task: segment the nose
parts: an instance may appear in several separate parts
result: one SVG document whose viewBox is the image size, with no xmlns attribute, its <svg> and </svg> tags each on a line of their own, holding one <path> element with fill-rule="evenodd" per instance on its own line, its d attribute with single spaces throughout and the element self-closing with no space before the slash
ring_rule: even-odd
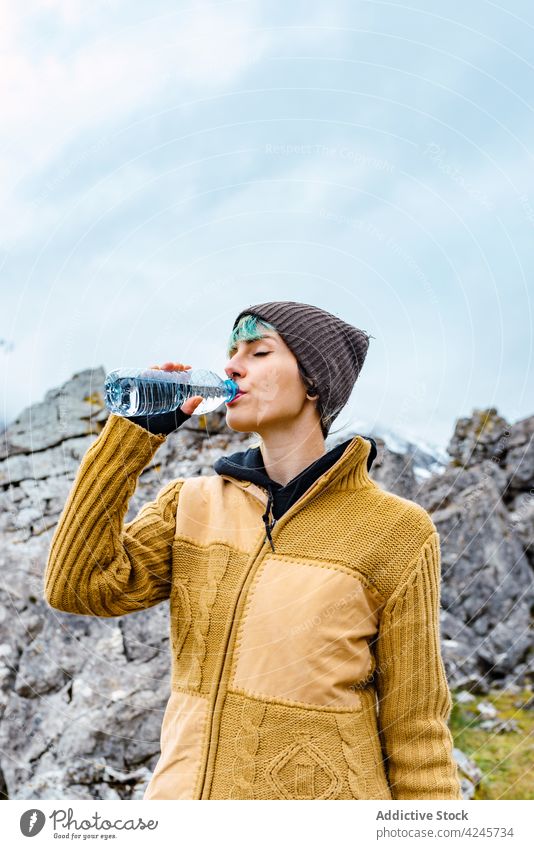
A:
<svg viewBox="0 0 534 849">
<path fill-rule="evenodd" d="M 234 358 L 231 358 L 227 363 L 224 369 L 225 372 L 229 378 L 234 379 L 243 375 L 243 371 L 237 362 L 234 362 Z"/>
</svg>

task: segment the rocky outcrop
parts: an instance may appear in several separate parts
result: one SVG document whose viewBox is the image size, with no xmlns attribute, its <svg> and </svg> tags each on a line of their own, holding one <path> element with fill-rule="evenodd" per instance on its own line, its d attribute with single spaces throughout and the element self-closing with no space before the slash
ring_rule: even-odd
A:
<svg viewBox="0 0 534 849">
<path fill-rule="evenodd" d="M 475 684 L 479 693 L 490 686 L 516 684 L 523 686 L 532 682 L 533 663 L 531 623 L 534 600 L 532 534 L 534 511 L 534 416 L 509 425 L 493 409 L 475 410 L 471 419 L 459 419 L 448 448 L 452 460 L 441 476 L 430 478 L 420 488 L 417 499 L 431 514 L 441 536 L 443 587 L 442 591 L 444 651 L 452 681 L 465 687 Z"/>
<path fill-rule="evenodd" d="M 121 618 L 101 619 L 64 614 L 49 607 L 42 597 L 43 571 L 53 533 L 83 455 L 101 431 L 108 416 L 102 393 L 105 371 L 99 368 L 78 373 L 61 388 L 48 391 L 43 402 L 25 410 L 0 436 L 0 750 L 0 796 L 15 799 L 140 799 L 159 754 L 159 734 L 170 685 L 168 606 L 164 604 Z M 491 409 L 458 421 L 449 449 L 451 460 L 442 472 L 420 481 L 413 472 L 413 457 L 389 451 L 385 442 L 377 438 L 379 453 L 370 474 L 386 489 L 422 504 L 432 515 L 441 536 L 443 568 L 442 617 L 443 654 L 451 688 L 484 695 L 490 687 L 518 688 L 532 683 L 531 611 L 533 602 L 533 417 L 509 426 Z M 221 454 L 242 449 L 256 440 L 227 430 L 224 413 L 216 412 L 204 417 L 193 417 L 166 440 L 141 476 L 125 518 L 128 522 L 172 477 L 213 474 L 213 463 Z M 466 799 L 472 794 L 477 774 L 475 766 L 458 753 L 462 766 Z"/>
</svg>

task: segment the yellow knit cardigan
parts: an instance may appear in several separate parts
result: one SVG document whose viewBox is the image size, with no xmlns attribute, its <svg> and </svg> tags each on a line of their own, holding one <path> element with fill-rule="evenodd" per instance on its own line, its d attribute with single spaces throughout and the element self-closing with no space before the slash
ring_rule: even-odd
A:
<svg viewBox="0 0 534 849">
<path fill-rule="evenodd" d="M 272 532 L 275 553 L 266 539 L 262 518 L 268 497 L 263 487 L 224 474 L 175 479 L 162 488 L 153 502 L 145 504 L 132 522 L 122 523 L 140 474 L 167 437 L 154 434 L 113 413 L 84 456 L 52 540 L 44 578 L 44 595 L 51 607 L 75 614 L 111 617 L 142 610 L 169 598 L 172 657 L 170 692 L 161 727 L 161 755 L 144 795 L 144 799 L 462 799 L 448 722 L 452 703 L 440 651 L 440 537 L 428 513 L 414 502 L 384 491 L 366 473 L 371 442 L 356 435 L 340 458 L 281 516 Z"/>
</svg>

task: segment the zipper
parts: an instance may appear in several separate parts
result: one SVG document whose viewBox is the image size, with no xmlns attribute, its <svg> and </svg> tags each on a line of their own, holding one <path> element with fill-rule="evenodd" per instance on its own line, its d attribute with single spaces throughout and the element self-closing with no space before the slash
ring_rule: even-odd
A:
<svg viewBox="0 0 534 849">
<path fill-rule="evenodd" d="M 274 518 L 273 511 L 273 494 L 271 485 L 269 483 L 268 488 L 268 498 L 266 510 L 262 517 L 266 530 L 266 537 L 269 541 L 273 552 L 275 552 L 274 544 L 272 539 L 271 532 L 275 525 L 277 520 Z"/>
</svg>

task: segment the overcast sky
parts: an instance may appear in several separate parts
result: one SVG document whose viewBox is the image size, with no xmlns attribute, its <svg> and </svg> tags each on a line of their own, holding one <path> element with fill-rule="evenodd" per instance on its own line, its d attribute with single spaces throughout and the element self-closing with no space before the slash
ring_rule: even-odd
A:
<svg viewBox="0 0 534 849">
<path fill-rule="evenodd" d="M 511 422 L 534 413 L 532 326 L 534 218 L 534 7 L 526 0 L 453 2 L 248 2 L 135 2 L 131 0 L 28 0 L 23 4 L 1 1 L 0 266 L 1 270 L 0 361 L 3 367 L 1 419 L 8 421 L 79 371 L 93 367 L 145 366 L 171 359 L 224 373 L 226 342 L 236 314 L 248 305 L 269 300 L 296 300 L 321 306 L 373 335 L 363 371 L 333 429 L 353 425 L 365 433 L 383 425 L 411 438 L 446 446 L 458 417 L 470 416 L 474 408 L 494 406 Z"/>
</svg>

